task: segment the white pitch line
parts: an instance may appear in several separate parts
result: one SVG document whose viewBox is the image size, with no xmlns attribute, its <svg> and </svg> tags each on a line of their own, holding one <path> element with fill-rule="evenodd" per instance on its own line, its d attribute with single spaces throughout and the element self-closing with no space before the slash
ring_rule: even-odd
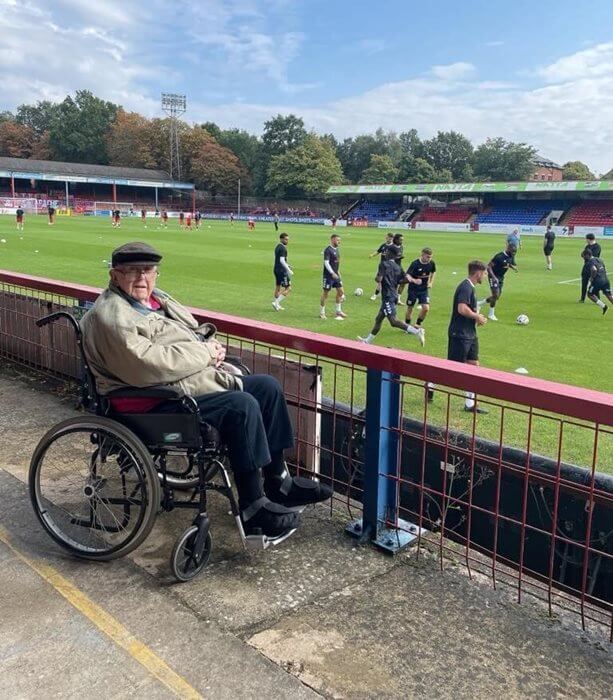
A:
<svg viewBox="0 0 613 700">
<path fill-rule="evenodd" d="M 581 280 L 581 278 L 574 278 L 574 279 L 563 281 L 558 282 L 558 284 L 567 284 L 574 283 Z"/>
</svg>

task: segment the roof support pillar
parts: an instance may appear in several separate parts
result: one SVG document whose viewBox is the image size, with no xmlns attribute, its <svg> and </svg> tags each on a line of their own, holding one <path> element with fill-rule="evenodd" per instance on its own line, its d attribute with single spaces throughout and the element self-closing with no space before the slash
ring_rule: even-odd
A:
<svg viewBox="0 0 613 700">
<path fill-rule="evenodd" d="M 113 202 L 116 207 L 117 199 L 116 184 L 114 181 L 112 185 L 112 190 Z"/>
<path fill-rule="evenodd" d="M 11 175 L 11 192 L 13 199 L 15 196 L 15 180 L 13 175 Z"/>
</svg>

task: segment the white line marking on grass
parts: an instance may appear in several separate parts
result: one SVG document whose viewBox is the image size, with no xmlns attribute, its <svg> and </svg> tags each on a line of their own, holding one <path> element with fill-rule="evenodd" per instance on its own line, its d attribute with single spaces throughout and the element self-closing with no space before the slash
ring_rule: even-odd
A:
<svg viewBox="0 0 613 700">
<path fill-rule="evenodd" d="M 581 278 L 574 278 L 574 279 L 563 281 L 558 282 L 558 284 L 567 284 L 574 283 L 581 280 Z"/>
</svg>

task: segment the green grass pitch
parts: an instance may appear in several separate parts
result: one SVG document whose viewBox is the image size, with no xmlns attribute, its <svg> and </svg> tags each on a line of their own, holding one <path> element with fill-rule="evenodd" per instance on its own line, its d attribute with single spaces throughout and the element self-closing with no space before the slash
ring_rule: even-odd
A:
<svg viewBox="0 0 613 700">
<path fill-rule="evenodd" d="M 289 261 L 295 272 L 292 291 L 282 312 L 275 312 L 271 304 L 274 281 L 272 275 L 273 251 L 278 239 L 272 223 L 257 222 L 255 232 L 248 232 L 246 222 L 204 221 L 200 230 L 183 231 L 173 219 L 165 231 L 152 218 L 145 229 L 139 218 L 123 218 L 121 229 L 112 229 L 109 218 L 59 217 L 52 228 L 44 216 L 26 216 L 24 233 L 16 232 L 14 217 L 1 216 L 0 225 L 0 268 L 103 287 L 108 279 L 107 264 L 113 248 L 129 240 L 146 240 L 165 254 L 158 286 L 190 305 L 352 339 L 369 332 L 379 304 L 370 300 L 378 259 L 367 257 L 384 238 L 385 231 L 372 228 L 341 229 L 341 272 L 348 299 L 343 307 L 349 318 L 342 322 L 333 320 L 333 294 L 328 303 L 328 320 L 318 319 L 322 271 L 322 253 L 332 229 L 315 225 L 283 224 L 280 229 L 289 232 Z M 481 362 L 484 366 L 512 372 L 522 366 L 533 376 L 605 391 L 613 390 L 613 363 L 611 357 L 613 310 L 605 318 L 593 303 L 579 304 L 582 238 L 556 239 L 552 272 L 546 272 L 541 237 L 525 237 L 517 258 L 519 273 L 507 272 L 503 296 L 497 307 L 498 323 L 491 322 L 479 331 Z M 432 247 L 438 270 L 431 296 L 431 310 L 426 322 L 426 347 L 422 349 L 416 339 L 391 328 L 385 321 L 375 344 L 445 358 L 452 293 L 465 274 L 467 260 L 478 258 L 486 262 L 504 247 L 504 236 L 472 233 L 451 233 L 405 230 L 405 265 L 415 258 L 424 245 Z M 590 462 L 587 443 L 582 449 L 569 447 L 567 457 L 585 463 Z M 603 240 L 603 260 L 612 260 L 613 242 Z M 513 430 L 520 444 L 524 419 L 518 416 Z M 521 312 L 530 316 L 529 326 L 518 326 L 514 320 Z M 552 439 L 541 450 L 552 455 L 554 434 L 549 430 L 541 431 Z M 477 297 L 486 297 L 488 286 L 483 283 Z M 352 294 L 359 286 L 365 291 L 361 298 Z M 600 451 L 610 452 L 603 439 Z M 599 466 L 613 472 L 613 465 Z"/>
</svg>

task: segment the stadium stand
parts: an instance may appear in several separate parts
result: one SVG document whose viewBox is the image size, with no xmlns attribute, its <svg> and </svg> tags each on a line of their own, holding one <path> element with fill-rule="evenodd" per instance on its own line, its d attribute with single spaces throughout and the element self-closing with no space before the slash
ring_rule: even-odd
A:
<svg viewBox="0 0 613 700">
<path fill-rule="evenodd" d="M 366 219 L 372 221 L 390 221 L 394 220 L 402 209 L 401 201 L 397 200 L 381 200 L 373 201 L 365 199 L 351 210 L 348 216 L 353 219 Z"/>
<path fill-rule="evenodd" d="M 587 201 L 572 208 L 566 215 L 564 220 L 564 224 L 569 225 L 586 225 L 590 226 L 609 225 L 613 225 L 613 200 L 606 200 L 602 201 Z"/>
<path fill-rule="evenodd" d="M 487 211 L 477 215 L 475 221 L 479 223 L 498 223 L 528 225 L 537 225 L 550 212 L 554 210 L 566 210 L 569 206 L 568 202 L 559 200 L 547 200 L 549 201 L 536 202 L 520 201 L 510 202 L 492 207 Z"/>
<path fill-rule="evenodd" d="M 466 207 L 457 205 L 451 205 L 447 207 L 426 207 L 420 211 L 418 215 L 413 219 L 416 221 L 459 223 L 465 223 L 476 210 L 475 208 Z"/>
</svg>

